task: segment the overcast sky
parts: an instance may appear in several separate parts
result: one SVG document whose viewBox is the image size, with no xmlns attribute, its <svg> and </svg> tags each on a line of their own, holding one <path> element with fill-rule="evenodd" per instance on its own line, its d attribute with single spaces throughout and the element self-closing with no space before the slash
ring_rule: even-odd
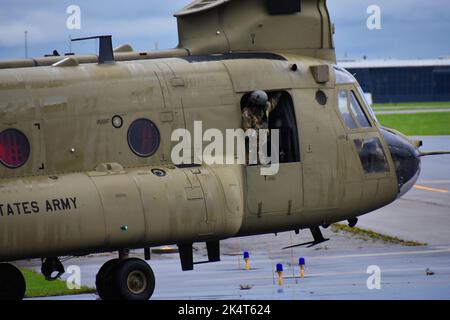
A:
<svg viewBox="0 0 450 320">
<path fill-rule="evenodd" d="M 152 50 L 157 42 L 160 49 L 176 47 L 177 43 L 176 19 L 171 14 L 192 1 L 189 0 L 111 0 L 107 1 L 77 0 L 0 0 L 0 58 L 24 58 L 24 31 L 28 30 L 29 44 L 29 56 L 41 56 L 56 49 L 62 53 L 69 52 L 69 36 L 76 37 L 106 34 L 112 34 L 114 46 L 127 43 L 132 45 L 135 50 Z M 335 41 L 338 58 L 358 58 L 365 55 L 369 58 L 432 58 L 450 55 L 450 0 L 328 0 L 329 9 L 336 27 Z M 67 30 L 66 21 L 69 16 L 66 12 L 69 5 L 78 5 L 81 9 L 81 30 Z M 378 5 L 381 9 L 381 30 L 368 30 L 366 23 L 369 16 L 366 11 L 370 5 Z M 84 43 L 74 43 L 71 50 L 77 53 L 95 53 L 98 49 L 95 41 Z"/>
</svg>

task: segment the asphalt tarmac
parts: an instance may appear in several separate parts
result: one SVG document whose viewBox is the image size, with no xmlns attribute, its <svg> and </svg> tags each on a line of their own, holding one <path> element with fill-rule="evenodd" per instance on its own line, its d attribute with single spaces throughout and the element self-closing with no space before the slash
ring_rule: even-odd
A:
<svg viewBox="0 0 450 320">
<path fill-rule="evenodd" d="M 252 300 L 267 299 L 271 300 L 360 299 L 368 300 L 391 299 L 450 299 L 450 156 L 423 157 L 422 175 L 415 189 L 393 204 L 361 218 L 359 226 L 404 239 L 425 242 L 426 246 L 410 247 L 389 244 L 327 229 L 323 234 L 332 240 L 314 248 L 300 248 L 281 250 L 282 247 L 310 240 L 310 235 L 305 231 L 298 235 L 287 233 L 226 240 L 222 244 L 222 261 L 218 263 L 196 265 L 195 270 L 190 272 L 182 272 L 177 254 L 161 255 L 154 254 L 149 262 L 155 273 L 157 284 L 153 299 L 208 300 L 226 299 Z M 110 255 L 101 255 L 70 260 L 65 263 L 66 268 L 71 265 L 81 266 L 82 285 L 94 287 L 96 273 L 103 263 L 116 256 Z M 421 137 L 424 142 L 424 151 L 450 150 L 450 137 Z M 44 298 L 50 300 L 88 300 L 99 299 L 95 294 L 74 296 Z M 206 260 L 206 250 L 202 244 L 197 244 L 195 254 L 196 261 Z M 284 267 L 283 286 L 279 288 L 275 265 L 281 262 Z M 298 262 L 300 257 L 306 258 L 306 276 L 301 280 Z M 250 252 L 250 270 L 245 270 L 242 254 L 245 249 Z M 373 270 L 379 270 L 380 288 L 373 288 L 374 279 Z M 38 261 L 26 262 L 32 268 L 39 269 Z M 142 258 L 143 252 L 133 252 Z"/>
<path fill-rule="evenodd" d="M 177 255 L 156 256 L 149 262 L 155 272 L 157 283 L 153 300 L 258 300 L 263 299 L 274 300 L 357 299 L 371 300 L 384 299 L 450 299 L 450 246 L 414 247 L 391 246 L 354 239 L 347 239 L 342 235 L 337 235 L 327 244 L 314 249 L 281 250 L 282 245 L 290 243 L 290 234 L 279 235 L 277 239 L 273 236 L 257 237 L 245 240 L 245 245 L 250 247 L 250 270 L 246 271 L 240 250 L 236 250 L 236 255 L 228 251 L 219 263 L 198 265 L 193 272 L 181 272 Z M 98 268 L 111 257 L 102 256 L 74 260 L 69 263 L 81 266 L 83 284 L 93 286 Z M 45 298 L 47 300 L 94 300 L 99 298 L 94 294 L 74 296 Z M 380 285 L 379 289 L 367 285 L 371 283 L 372 271 L 374 267 L 380 271 Z M 278 286 L 278 275 L 273 270 L 278 262 L 284 265 L 283 286 Z M 306 259 L 305 279 L 299 278 L 300 272 L 297 261 L 301 255 Z M 233 246 L 238 247 L 237 239 L 223 245 L 224 251 Z M 258 243 L 268 246 L 271 241 L 272 248 L 270 253 L 262 248 L 258 248 Z M 204 255 L 196 254 L 197 261 L 205 259 Z M 251 289 L 242 290 L 241 286 Z"/>
</svg>

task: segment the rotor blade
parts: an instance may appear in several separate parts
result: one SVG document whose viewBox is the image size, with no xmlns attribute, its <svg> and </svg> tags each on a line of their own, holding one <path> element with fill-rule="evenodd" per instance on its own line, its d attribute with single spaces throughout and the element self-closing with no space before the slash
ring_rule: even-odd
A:
<svg viewBox="0 0 450 320">
<path fill-rule="evenodd" d="M 420 157 L 432 156 L 441 155 L 449 155 L 450 153 L 450 151 L 435 151 L 431 152 L 420 152 Z"/>
</svg>

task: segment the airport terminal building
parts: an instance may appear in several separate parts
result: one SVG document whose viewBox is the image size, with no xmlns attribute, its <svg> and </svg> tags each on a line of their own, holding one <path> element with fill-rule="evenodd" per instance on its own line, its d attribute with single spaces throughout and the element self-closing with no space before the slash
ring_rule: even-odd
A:
<svg viewBox="0 0 450 320">
<path fill-rule="evenodd" d="M 350 60 L 340 61 L 339 65 L 347 69 L 350 73 L 354 74 L 360 84 L 366 93 L 370 93 L 372 96 L 373 103 L 393 103 L 416 102 L 431 102 L 450 101 L 450 56 L 449 58 L 422 60 Z"/>
</svg>

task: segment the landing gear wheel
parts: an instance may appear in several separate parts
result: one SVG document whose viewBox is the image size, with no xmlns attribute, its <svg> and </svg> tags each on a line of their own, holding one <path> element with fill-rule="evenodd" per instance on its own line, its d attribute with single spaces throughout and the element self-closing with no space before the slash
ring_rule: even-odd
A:
<svg viewBox="0 0 450 320">
<path fill-rule="evenodd" d="M 14 266 L 10 264 L 0 264 L 0 300 L 21 300 L 25 297 L 26 285 L 25 280 L 22 274 L 19 269 Z"/>
<path fill-rule="evenodd" d="M 100 269 L 96 277 L 96 286 L 98 294 L 102 300 L 109 300 L 118 299 L 117 291 L 114 285 L 114 281 L 115 271 L 120 262 L 120 259 L 113 259 L 105 263 Z"/>
<path fill-rule="evenodd" d="M 115 271 L 114 285 L 117 291 L 119 299 L 128 300 L 135 300 L 142 301 L 149 300 L 153 294 L 155 289 L 155 279 L 153 271 L 145 261 L 138 259 L 132 258 L 120 262 Z"/>
</svg>

